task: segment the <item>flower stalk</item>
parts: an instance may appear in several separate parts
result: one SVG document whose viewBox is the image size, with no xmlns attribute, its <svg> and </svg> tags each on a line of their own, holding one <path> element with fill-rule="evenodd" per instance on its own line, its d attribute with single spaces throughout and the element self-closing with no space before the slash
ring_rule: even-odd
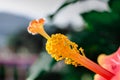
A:
<svg viewBox="0 0 120 80">
<path fill-rule="evenodd" d="M 28 31 L 30 33 L 35 34 L 39 34 L 46 38 L 47 39 L 46 48 L 46 49 L 49 55 L 50 54 L 55 60 L 59 61 L 60 60 L 64 60 L 66 64 L 71 64 L 75 66 L 81 66 L 81 65 L 98 74 L 102 76 L 108 80 L 110 80 L 114 75 L 113 73 L 105 69 L 92 61 L 86 57 L 85 58 L 84 51 L 82 48 L 78 49 L 78 45 L 75 43 L 71 41 L 64 35 L 59 33 L 57 34 L 53 34 L 50 36 L 46 33 L 43 27 L 44 23 L 44 19 L 43 18 L 38 20 L 34 20 L 29 24 Z"/>
</svg>

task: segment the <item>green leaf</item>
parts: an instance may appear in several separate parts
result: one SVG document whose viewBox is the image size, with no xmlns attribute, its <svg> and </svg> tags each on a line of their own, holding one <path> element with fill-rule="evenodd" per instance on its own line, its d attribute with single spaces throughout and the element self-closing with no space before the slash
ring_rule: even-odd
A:
<svg viewBox="0 0 120 80">
<path fill-rule="evenodd" d="M 119 15 L 114 13 L 104 12 L 100 12 L 93 11 L 86 13 L 82 14 L 83 19 L 88 23 L 95 25 L 98 25 L 98 23 L 101 24 L 106 24 L 104 25 L 109 24 L 113 23 L 113 21 L 117 20 L 119 17 Z"/>
<path fill-rule="evenodd" d="M 110 8 L 111 8 L 112 11 L 117 13 L 120 14 L 120 0 L 110 0 L 108 3 Z"/>
<path fill-rule="evenodd" d="M 93 11 L 86 13 L 82 14 L 82 16 L 85 21 L 88 25 L 87 26 L 89 30 L 90 28 L 90 31 L 94 31 L 99 34 L 104 34 L 106 36 L 118 36 L 118 34 L 120 34 L 119 32 L 120 28 L 120 21 L 119 23 L 120 19 L 120 16 L 118 14 L 111 12 L 112 13 L 106 12 L 100 12 Z"/>
</svg>

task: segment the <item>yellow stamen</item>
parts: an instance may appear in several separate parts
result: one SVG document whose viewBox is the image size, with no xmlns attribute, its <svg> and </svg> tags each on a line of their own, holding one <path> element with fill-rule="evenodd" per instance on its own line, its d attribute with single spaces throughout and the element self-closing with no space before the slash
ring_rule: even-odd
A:
<svg viewBox="0 0 120 80">
<path fill-rule="evenodd" d="M 58 33 L 60 34 L 53 34 L 47 41 L 46 45 L 46 49 L 50 55 L 58 61 L 64 59 L 65 59 L 65 63 L 67 64 L 71 64 L 76 66 L 81 65 L 77 63 L 79 62 L 74 61 L 71 57 L 70 58 L 71 54 L 77 55 L 75 54 L 80 52 L 79 51 L 77 48 L 79 46 L 73 42 L 70 41 L 67 37 L 62 34 Z M 80 50 L 84 56 L 84 54 L 82 48 L 80 48 Z"/>
</svg>

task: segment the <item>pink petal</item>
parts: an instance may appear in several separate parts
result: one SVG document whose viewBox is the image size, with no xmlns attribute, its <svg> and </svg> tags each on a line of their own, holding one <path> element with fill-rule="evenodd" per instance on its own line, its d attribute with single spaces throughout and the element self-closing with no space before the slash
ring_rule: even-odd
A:
<svg viewBox="0 0 120 80">
<path fill-rule="evenodd" d="M 115 74 L 115 76 L 110 80 L 120 80 L 120 47 L 117 51 L 112 54 L 107 56 L 108 55 L 103 54 L 98 57 L 98 62 L 101 66 Z M 97 74 L 97 76 L 96 74 L 94 80 L 107 80 L 105 79 L 101 76 Z"/>
</svg>

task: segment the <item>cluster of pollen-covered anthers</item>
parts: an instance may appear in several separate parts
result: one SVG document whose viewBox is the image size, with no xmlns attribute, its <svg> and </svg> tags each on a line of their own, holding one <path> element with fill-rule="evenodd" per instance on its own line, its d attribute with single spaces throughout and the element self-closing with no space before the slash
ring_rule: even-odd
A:
<svg viewBox="0 0 120 80">
<path fill-rule="evenodd" d="M 114 74 L 107 70 L 97 64 L 90 60 L 86 57 L 85 56 L 82 48 L 81 47 L 78 51 L 77 47 L 78 49 L 78 45 L 71 41 L 64 35 L 59 33 L 57 34 L 52 34 L 51 37 L 46 33 L 43 27 L 44 23 L 44 19 L 42 18 L 38 20 L 34 20 L 29 24 L 28 29 L 27 27 L 29 33 L 35 34 L 39 34 L 46 38 L 47 39 L 46 48 L 46 49 L 50 55 L 58 61 L 61 60 L 65 60 L 66 65 L 67 64 L 71 64 L 77 66 L 81 65 L 85 67 L 98 74 L 99 74 L 108 80 L 110 80 L 112 76 L 113 78 Z"/>
<path fill-rule="evenodd" d="M 62 34 L 58 33 L 59 34 L 53 34 L 47 41 L 46 45 L 46 49 L 50 55 L 58 61 L 61 60 L 65 59 L 65 63 L 67 64 L 71 64 L 76 66 L 81 65 L 73 59 L 72 60 L 73 55 L 79 54 L 81 51 L 83 54 L 82 48 L 78 49 L 80 50 L 77 49 L 78 45 L 73 42 L 70 41 L 67 37 Z M 85 57 L 84 54 L 83 57 Z"/>
</svg>

